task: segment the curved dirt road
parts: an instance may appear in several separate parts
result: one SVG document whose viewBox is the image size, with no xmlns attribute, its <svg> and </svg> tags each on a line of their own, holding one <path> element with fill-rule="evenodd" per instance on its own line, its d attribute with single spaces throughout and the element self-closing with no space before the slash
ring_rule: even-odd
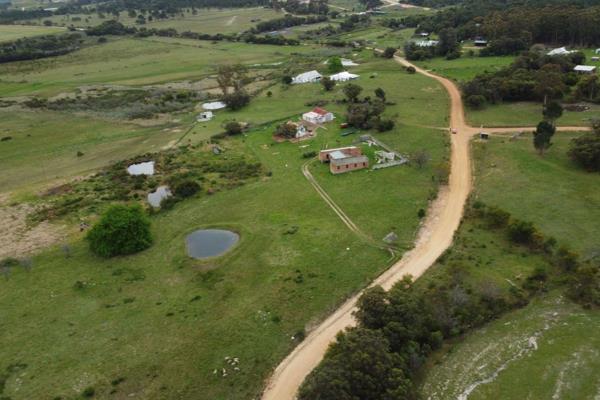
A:
<svg viewBox="0 0 600 400">
<path fill-rule="evenodd" d="M 464 206 L 471 190 L 472 176 L 472 169 L 469 150 L 469 143 L 472 136 L 481 130 L 470 126 L 465 121 L 463 104 L 459 90 L 453 82 L 447 79 L 430 73 L 411 64 L 403 58 L 395 57 L 396 61 L 405 66 L 414 66 L 417 72 L 436 80 L 442 84 L 448 92 L 451 104 L 450 115 L 450 128 L 456 130 L 457 134 L 451 135 L 451 168 L 448 187 L 441 190 L 428 215 L 413 249 L 376 279 L 370 286 L 381 285 L 386 291 L 407 274 L 417 278 L 423 274 L 451 244 L 455 233 L 462 219 Z M 263 393 L 262 400 L 292 400 L 304 379 L 321 361 L 330 343 L 334 341 L 338 332 L 355 325 L 353 314 L 358 299 L 362 293 L 358 293 L 349 299 L 315 329 L 284 359 L 271 376 Z M 515 132 L 534 129 L 533 128 L 503 128 L 485 129 L 494 132 Z M 583 130 L 582 128 L 566 127 L 561 130 Z"/>
</svg>

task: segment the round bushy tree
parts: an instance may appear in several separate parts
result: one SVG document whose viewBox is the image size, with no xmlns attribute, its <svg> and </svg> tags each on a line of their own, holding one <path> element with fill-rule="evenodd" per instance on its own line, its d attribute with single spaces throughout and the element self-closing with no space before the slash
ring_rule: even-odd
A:
<svg viewBox="0 0 600 400">
<path fill-rule="evenodd" d="M 105 212 L 101 218 L 92 228 L 89 232 L 86 238 L 89 243 L 91 251 L 97 255 L 108 258 L 119 255 L 125 255 L 135 253 L 150 247 L 153 241 L 150 230 L 150 222 L 140 205 L 127 206 L 123 205 L 113 205 Z"/>
</svg>

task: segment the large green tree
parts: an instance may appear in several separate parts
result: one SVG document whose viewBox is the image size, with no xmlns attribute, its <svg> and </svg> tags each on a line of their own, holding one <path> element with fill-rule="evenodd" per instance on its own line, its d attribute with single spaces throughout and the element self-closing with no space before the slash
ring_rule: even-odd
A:
<svg viewBox="0 0 600 400">
<path fill-rule="evenodd" d="M 548 148 L 552 146 L 551 140 L 556 130 L 556 129 L 550 122 L 546 121 L 541 121 L 538 125 L 534 133 L 533 142 L 535 148 L 541 156 L 543 155 Z"/>
</svg>

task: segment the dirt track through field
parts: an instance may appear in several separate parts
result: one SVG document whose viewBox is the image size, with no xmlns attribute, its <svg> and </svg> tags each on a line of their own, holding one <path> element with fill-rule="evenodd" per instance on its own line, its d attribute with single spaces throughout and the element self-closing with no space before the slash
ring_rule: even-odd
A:
<svg viewBox="0 0 600 400">
<path fill-rule="evenodd" d="M 463 210 L 472 186 L 472 169 L 469 145 L 470 139 L 481 130 L 466 123 L 461 95 L 456 85 L 448 79 L 433 74 L 417 67 L 400 57 L 395 57 L 396 61 L 404 66 L 413 66 L 417 72 L 440 82 L 447 91 L 450 98 L 450 129 L 454 129 L 457 133 L 451 135 L 451 168 L 448 186 L 440 191 L 438 198 L 432 205 L 425 222 L 421 228 L 413 250 L 406 254 L 373 282 L 371 286 L 381 285 L 387 291 L 406 275 L 410 275 L 415 279 L 422 275 L 452 243 L 454 234 L 458 228 L 463 215 Z M 356 324 L 353 314 L 361 291 L 350 298 L 313 330 L 309 334 L 277 367 L 267 383 L 262 400 L 291 400 L 295 398 L 298 389 L 305 378 L 320 362 L 329 346 L 335 339 L 337 333 Z M 493 133 L 531 131 L 535 128 L 523 127 L 521 128 L 502 128 L 484 129 Z M 579 127 L 565 127 L 558 130 L 573 131 L 586 129 Z"/>
</svg>

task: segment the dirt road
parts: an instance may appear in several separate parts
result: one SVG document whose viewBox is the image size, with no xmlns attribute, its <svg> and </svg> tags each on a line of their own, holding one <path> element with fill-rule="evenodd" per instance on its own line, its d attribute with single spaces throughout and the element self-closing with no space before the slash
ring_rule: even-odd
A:
<svg viewBox="0 0 600 400">
<path fill-rule="evenodd" d="M 370 286 L 379 285 L 387 290 L 409 273 L 416 279 L 422 275 L 452 243 L 453 237 L 462 219 L 464 206 L 471 190 L 472 178 L 472 169 L 469 148 L 469 143 L 472 136 L 481 130 L 470 126 L 466 123 L 460 91 L 453 82 L 445 78 L 432 74 L 413 65 L 401 57 L 395 57 L 396 61 L 405 66 L 414 66 L 417 72 L 436 80 L 444 86 L 450 96 L 450 128 L 456 130 L 456 134 L 451 135 L 451 169 L 448 186 L 439 192 L 438 198 L 432 205 L 427 218 L 420 230 L 414 249 L 377 278 Z M 305 377 L 318 365 L 330 343 L 334 341 L 338 332 L 355 325 L 355 321 L 352 315 L 361 292 L 349 299 L 307 336 L 305 340 L 292 351 L 276 369 L 268 382 L 262 397 L 263 400 L 292 400 Z M 502 128 L 486 129 L 486 131 L 505 132 L 532 131 L 531 126 L 521 128 Z M 566 127 L 561 130 L 583 130 L 582 128 Z"/>
</svg>

